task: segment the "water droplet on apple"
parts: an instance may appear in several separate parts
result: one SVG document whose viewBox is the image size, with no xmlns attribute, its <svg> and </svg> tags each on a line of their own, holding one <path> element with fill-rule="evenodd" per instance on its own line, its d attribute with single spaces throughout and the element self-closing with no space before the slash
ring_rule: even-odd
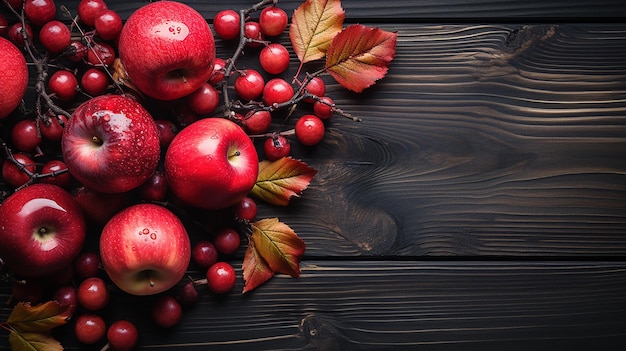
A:
<svg viewBox="0 0 626 351">
<path fill-rule="evenodd" d="M 156 232 L 155 234 L 154 232 L 150 234 L 150 238 L 153 240 L 156 240 L 157 237 Z"/>
<path fill-rule="evenodd" d="M 150 233 L 150 230 L 148 228 L 144 228 L 141 233 L 146 235 Z"/>
<path fill-rule="evenodd" d="M 209 138 L 216 140 L 214 139 L 218 139 L 219 137 L 219 135 L 218 134 L 214 134 Z"/>
</svg>

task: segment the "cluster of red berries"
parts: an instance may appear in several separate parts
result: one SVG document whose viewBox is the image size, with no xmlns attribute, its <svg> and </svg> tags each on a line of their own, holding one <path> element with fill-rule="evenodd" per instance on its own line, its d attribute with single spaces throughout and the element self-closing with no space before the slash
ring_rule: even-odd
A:
<svg viewBox="0 0 626 351">
<path fill-rule="evenodd" d="M 320 142 L 323 138 L 325 131 L 324 121 L 329 119 L 336 112 L 333 100 L 326 95 L 326 85 L 323 79 L 318 76 L 309 76 L 302 82 L 295 80 L 293 84 L 282 77 L 289 67 L 291 60 L 290 52 L 283 44 L 272 41 L 285 32 L 289 23 L 289 18 L 284 10 L 276 6 L 267 6 L 261 11 L 257 19 L 245 18 L 242 25 L 241 14 L 233 10 L 222 10 L 213 17 L 213 27 L 216 34 L 225 41 L 240 40 L 240 44 L 248 48 L 260 48 L 257 59 L 262 71 L 252 68 L 236 69 L 232 75 L 234 79 L 232 87 L 240 100 L 238 105 L 230 105 L 249 133 L 254 136 L 267 136 L 263 146 L 264 156 L 271 161 L 290 155 L 291 150 L 288 135 L 293 134 L 301 145 L 312 146 Z M 272 123 L 272 114 L 274 110 L 294 105 L 300 101 L 310 105 L 310 111 L 298 117 L 292 132 L 276 132 L 267 135 Z M 218 57 L 218 66 L 225 66 L 226 62 Z"/>
</svg>

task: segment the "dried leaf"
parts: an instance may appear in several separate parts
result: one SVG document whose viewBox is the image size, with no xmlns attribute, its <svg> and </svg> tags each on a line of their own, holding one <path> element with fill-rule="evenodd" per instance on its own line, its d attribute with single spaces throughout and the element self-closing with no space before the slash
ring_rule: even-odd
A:
<svg viewBox="0 0 626 351">
<path fill-rule="evenodd" d="M 252 223 L 251 224 L 252 231 L 251 240 L 257 252 L 274 272 L 287 274 L 293 277 L 299 277 L 300 271 L 299 264 L 302 256 L 305 250 L 305 242 L 287 225 L 279 221 L 278 218 L 268 218 Z"/>
<path fill-rule="evenodd" d="M 21 302 L 16 304 L 8 318 L 7 324 L 16 331 L 22 333 L 44 333 L 49 331 L 53 328 L 65 324 L 69 318 L 71 313 L 71 307 L 61 305 L 55 301 L 49 301 L 38 305 L 32 306 L 28 303 Z"/>
<path fill-rule="evenodd" d="M 21 333 L 13 331 L 9 335 L 9 341 L 12 351 L 62 351 L 63 349 L 62 345 L 58 341 L 48 334 L 33 332 L 35 333 Z"/>
<path fill-rule="evenodd" d="M 264 160 L 259 163 L 259 171 L 256 183 L 251 192 L 251 194 L 272 204 L 287 206 L 291 197 L 299 197 L 303 191 L 307 188 L 317 171 L 301 161 L 289 157 L 285 157 L 274 161 L 270 161 Z"/>
<path fill-rule="evenodd" d="M 389 65 L 395 55 L 397 36 L 396 32 L 389 32 L 376 28 L 356 24 L 347 27 L 335 37 L 328 49 L 326 59 L 326 69 L 343 87 L 356 92 L 360 92 L 385 76 Z"/>
<path fill-rule="evenodd" d="M 294 11 L 290 27 L 289 34 L 293 48 L 299 60 L 303 63 L 323 58 L 329 45 L 334 37 L 342 30 L 345 13 L 341 5 L 340 0 L 307 0 Z"/>
<path fill-rule="evenodd" d="M 242 267 L 243 269 L 243 277 L 245 282 L 242 294 L 252 290 L 266 282 L 274 275 L 274 271 L 269 266 L 267 262 L 261 257 L 254 244 L 254 241 L 250 240 L 247 249 L 245 253 Z"/>
</svg>

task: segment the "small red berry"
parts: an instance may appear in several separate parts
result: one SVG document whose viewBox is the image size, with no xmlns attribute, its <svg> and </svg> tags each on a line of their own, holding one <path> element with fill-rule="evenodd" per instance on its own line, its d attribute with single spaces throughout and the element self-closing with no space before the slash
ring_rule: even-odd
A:
<svg viewBox="0 0 626 351">
<path fill-rule="evenodd" d="M 288 101 L 293 97 L 294 93 L 293 87 L 288 82 L 281 78 L 274 78 L 268 81 L 263 90 L 263 99 L 264 103 L 268 106 L 274 106 L 275 104 L 279 104 L 284 103 Z"/>
<path fill-rule="evenodd" d="M 103 309 L 108 304 L 109 298 L 109 293 L 107 289 L 106 283 L 102 278 L 96 277 L 90 277 L 81 282 L 77 291 L 78 304 L 88 310 L 94 311 Z"/>
<path fill-rule="evenodd" d="M 286 47 L 281 44 L 277 43 L 271 43 L 262 49 L 259 54 L 259 62 L 264 70 L 269 73 L 275 75 L 283 73 L 288 67 L 290 62 L 290 55 Z"/>
<path fill-rule="evenodd" d="M 223 255 L 229 255 L 237 251 L 240 246 L 240 238 L 239 233 L 235 230 L 231 228 L 223 228 L 215 237 L 213 242 L 218 252 Z"/>
<path fill-rule="evenodd" d="M 236 273 L 233 267 L 229 263 L 221 261 L 216 263 L 210 267 L 207 271 L 206 276 L 208 283 L 209 290 L 214 293 L 219 294 L 225 294 L 229 292 L 234 288 L 236 281 Z"/>
<path fill-rule="evenodd" d="M 134 324 L 127 320 L 118 320 L 111 324 L 107 332 L 107 339 L 110 346 L 116 351 L 129 351 L 133 349 L 136 345 L 138 341 L 138 331 Z"/>
<path fill-rule="evenodd" d="M 60 53 L 68 47 L 72 43 L 70 29 L 63 23 L 57 20 L 53 20 L 44 24 L 39 33 L 39 41 L 48 52 L 54 54 Z"/>
<path fill-rule="evenodd" d="M 257 213 L 257 205 L 255 201 L 250 196 L 245 196 L 241 201 L 234 206 L 234 211 L 237 218 L 243 220 L 249 221 L 253 221 L 256 217 Z"/>
<path fill-rule="evenodd" d="M 171 328 L 178 324 L 182 318 L 183 312 L 181 304 L 172 296 L 162 295 L 153 304 L 151 312 L 151 316 L 154 322 L 159 326 L 163 328 Z"/>
<path fill-rule="evenodd" d="M 297 138 L 300 143 L 307 146 L 311 146 L 316 144 L 320 142 L 324 136 L 325 130 L 324 124 L 322 120 L 317 116 L 308 114 L 300 117 L 296 123 L 295 128 L 295 133 Z"/>
<path fill-rule="evenodd" d="M 213 26 L 216 34 L 221 38 L 225 40 L 232 40 L 238 38 L 240 34 L 240 17 L 239 13 L 233 10 L 222 10 L 217 13 L 214 17 L 213 22 Z"/>
<path fill-rule="evenodd" d="M 247 69 L 240 72 L 240 73 L 235 79 L 234 85 L 235 91 L 240 99 L 245 101 L 254 100 L 258 98 L 262 94 L 265 85 L 265 81 L 262 75 L 257 71 L 253 69 Z"/>
<path fill-rule="evenodd" d="M 259 22 L 263 33 L 268 36 L 277 36 L 283 33 L 287 26 L 288 22 L 288 16 L 286 12 L 282 9 L 278 7 L 274 6 L 270 6 L 263 9 L 259 16 Z"/>
<path fill-rule="evenodd" d="M 283 157 L 289 156 L 291 146 L 289 140 L 283 136 L 278 135 L 276 136 L 267 138 L 264 143 L 264 153 L 266 158 L 270 161 L 274 161 L 279 159 Z"/>
<path fill-rule="evenodd" d="M 313 105 L 313 110 L 315 114 L 321 119 L 326 120 L 330 118 L 334 113 L 335 109 L 334 102 L 330 97 L 322 96 L 319 101 L 315 101 Z"/>
<path fill-rule="evenodd" d="M 74 333 L 79 342 L 88 345 L 94 344 L 102 340 L 106 332 L 106 325 L 104 320 L 101 316 L 93 314 L 82 314 L 77 317 L 74 323 Z"/>
<path fill-rule="evenodd" d="M 252 48 L 261 46 L 263 44 L 257 41 L 265 41 L 264 35 L 261 30 L 259 23 L 255 21 L 247 21 L 244 25 L 244 34 L 245 38 L 250 39 L 255 41 L 248 41 L 246 44 L 247 46 Z"/>
</svg>

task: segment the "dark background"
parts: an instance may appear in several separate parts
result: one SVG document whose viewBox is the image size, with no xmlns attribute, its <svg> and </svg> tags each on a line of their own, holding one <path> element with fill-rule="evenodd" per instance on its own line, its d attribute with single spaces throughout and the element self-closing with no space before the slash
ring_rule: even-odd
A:
<svg viewBox="0 0 626 351">
<path fill-rule="evenodd" d="M 258 218 L 277 216 L 295 230 L 308 245 L 299 280 L 279 275 L 249 294 L 241 297 L 242 279 L 231 295 L 219 299 L 203 290 L 201 299 L 173 330 L 161 331 L 148 320 L 148 302 L 118 293 L 105 313 L 108 321 L 126 317 L 140 325 L 139 349 L 287 350 L 527 350 L 531 348 L 617 350 L 626 342 L 626 135 L 626 6 L 622 1 L 395 1 L 343 0 L 347 24 L 360 23 L 398 32 L 397 51 L 387 76 L 362 94 L 349 93 L 327 76 L 328 93 L 343 110 L 364 120 L 360 124 L 337 116 L 328 124 L 325 140 L 314 148 L 295 147 L 294 154 L 319 171 L 304 196 L 285 209 L 261 205 Z M 224 8 L 241 9 L 253 2 L 241 1 L 187 1 L 210 21 L 216 12 Z M 125 17 L 145 2 L 108 0 L 109 6 Z M 67 349 L 86 349 L 74 339 L 68 326 L 55 333 Z M 11 310 L 8 287 L 0 286 L 0 319 L 5 320 Z M 218 57 L 230 57 L 234 46 L 217 40 Z M 301 1 L 280 1 L 290 15 Z M 7 333 L 0 332 L 0 349 L 8 348 Z M 239 269 L 244 248 L 230 260 Z M 56 1 L 75 11 L 77 1 Z M 253 65 L 254 50 L 241 65 Z M 191 228 L 194 240 L 206 234 Z M 291 48 L 286 32 L 279 41 Z"/>
</svg>

